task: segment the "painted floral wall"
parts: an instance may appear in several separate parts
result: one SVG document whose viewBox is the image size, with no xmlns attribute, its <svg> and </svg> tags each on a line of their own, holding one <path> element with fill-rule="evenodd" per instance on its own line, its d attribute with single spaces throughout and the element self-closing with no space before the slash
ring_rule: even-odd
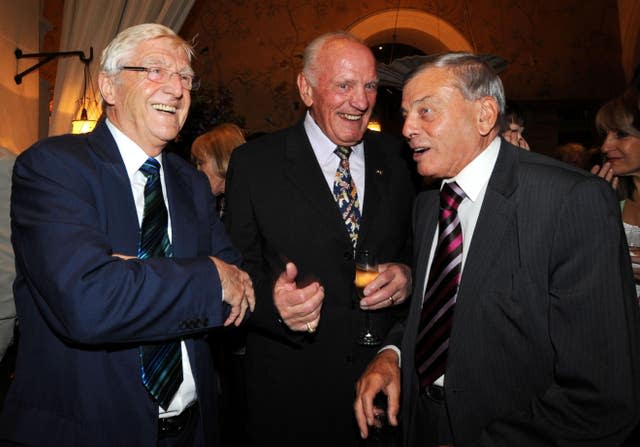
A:
<svg viewBox="0 0 640 447">
<path fill-rule="evenodd" d="M 323 32 L 348 28 L 361 19 L 381 11 L 399 8 L 417 9 L 436 15 L 456 28 L 479 53 L 491 53 L 505 58 L 510 65 L 502 75 L 508 97 L 524 101 L 557 101 L 574 100 L 601 101 L 618 93 L 624 86 L 616 1 L 606 0 L 403 0 L 391 2 L 380 0 L 365 0 L 358 2 L 343 0 L 219 0 L 213 1 L 197 0 L 180 34 L 187 39 L 197 36 L 198 56 L 194 66 L 209 86 L 221 84 L 231 89 L 236 113 L 245 117 L 247 132 L 269 131 L 289 125 L 301 115 L 302 109 L 295 87 L 295 79 L 301 65 L 301 54 L 306 43 Z M 436 29 L 428 31 L 435 36 L 439 35 Z"/>
</svg>

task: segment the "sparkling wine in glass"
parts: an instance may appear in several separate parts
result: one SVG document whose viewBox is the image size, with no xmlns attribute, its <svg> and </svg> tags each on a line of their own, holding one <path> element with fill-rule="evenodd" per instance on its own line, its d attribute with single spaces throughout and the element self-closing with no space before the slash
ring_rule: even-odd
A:
<svg viewBox="0 0 640 447">
<path fill-rule="evenodd" d="M 357 251 L 355 261 L 356 265 L 355 276 L 355 283 L 358 299 L 358 303 L 364 296 L 363 291 L 366 286 L 378 276 L 378 265 L 374 254 L 369 250 Z M 375 332 L 372 326 L 371 319 L 371 311 L 361 309 L 361 312 L 364 313 L 363 325 L 358 338 L 358 343 L 365 346 L 376 346 L 381 344 L 382 340 Z"/>
</svg>

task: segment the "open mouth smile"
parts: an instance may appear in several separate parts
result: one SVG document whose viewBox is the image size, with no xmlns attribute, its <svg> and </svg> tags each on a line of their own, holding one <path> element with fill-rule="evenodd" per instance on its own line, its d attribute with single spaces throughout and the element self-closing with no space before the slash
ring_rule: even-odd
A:
<svg viewBox="0 0 640 447">
<path fill-rule="evenodd" d="M 362 115 L 349 114 L 345 113 L 338 113 L 339 116 L 349 121 L 357 121 L 361 119 L 362 117 Z"/>
<path fill-rule="evenodd" d="M 176 113 L 177 109 L 175 106 L 167 105 L 169 104 L 165 104 L 155 103 L 157 104 L 152 104 L 152 108 L 156 110 L 169 113 L 174 114 Z"/>
</svg>

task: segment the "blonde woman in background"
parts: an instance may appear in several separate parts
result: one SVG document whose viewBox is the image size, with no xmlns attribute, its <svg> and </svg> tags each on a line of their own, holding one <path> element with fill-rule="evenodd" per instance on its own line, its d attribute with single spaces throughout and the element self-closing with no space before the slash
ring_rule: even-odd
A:
<svg viewBox="0 0 640 447">
<path fill-rule="evenodd" d="M 246 447 L 248 443 L 246 436 L 245 420 L 247 411 L 246 406 L 246 394 L 244 372 L 244 359 L 246 334 L 244 329 L 234 328 L 218 333 L 212 333 L 210 337 L 212 354 L 218 366 L 221 397 L 221 418 L 218 424 L 225 424 L 221 429 L 221 435 L 222 447 Z M 224 123 L 218 125 L 195 139 L 191 147 L 191 157 L 198 170 L 204 173 L 208 178 L 212 193 L 216 196 L 218 215 L 222 221 L 225 207 L 224 193 L 225 189 L 225 178 L 230 157 L 233 150 L 246 142 L 243 132 L 237 125 L 230 123 Z"/>
<path fill-rule="evenodd" d="M 218 205 L 218 211 L 221 218 L 224 213 L 224 202 L 225 180 L 228 164 L 232 151 L 237 147 L 246 142 L 243 132 L 237 125 L 230 123 L 224 123 L 214 127 L 213 129 L 196 138 L 192 144 L 191 151 L 191 157 L 198 170 L 204 173 L 207 177 L 211 186 L 212 193 L 216 196 Z"/>
</svg>

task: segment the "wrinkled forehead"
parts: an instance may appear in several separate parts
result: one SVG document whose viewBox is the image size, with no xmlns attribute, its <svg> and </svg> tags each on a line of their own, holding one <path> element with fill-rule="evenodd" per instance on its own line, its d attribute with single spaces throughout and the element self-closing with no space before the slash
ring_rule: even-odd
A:
<svg viewBox="0 0 640 447">
<path fill-rule="evenodd" d="M 403 110 L 409 110 L 427 102 L 436 101 L 442 101 L 454 94 L 462 95 L 457 86 L 455 77 L 446 68 L 433 67 L 435 68 L 429 68 L 417 74 L 406 83 L 403 89 L 402 102 L 402 106 Z"/>
<path fill-rule="evenodd" d="M 143 41 L 131 51 L 126 58 L 131 60 L 136 63 L 140 63 L 153 64 L 161 66 L 173 66 L 177 65 L 181 68 L 191 68 L 190 55 L 189 51 L 184 46 L 181 40 L 167 36 L 163 36 Z"/>
</svg>

